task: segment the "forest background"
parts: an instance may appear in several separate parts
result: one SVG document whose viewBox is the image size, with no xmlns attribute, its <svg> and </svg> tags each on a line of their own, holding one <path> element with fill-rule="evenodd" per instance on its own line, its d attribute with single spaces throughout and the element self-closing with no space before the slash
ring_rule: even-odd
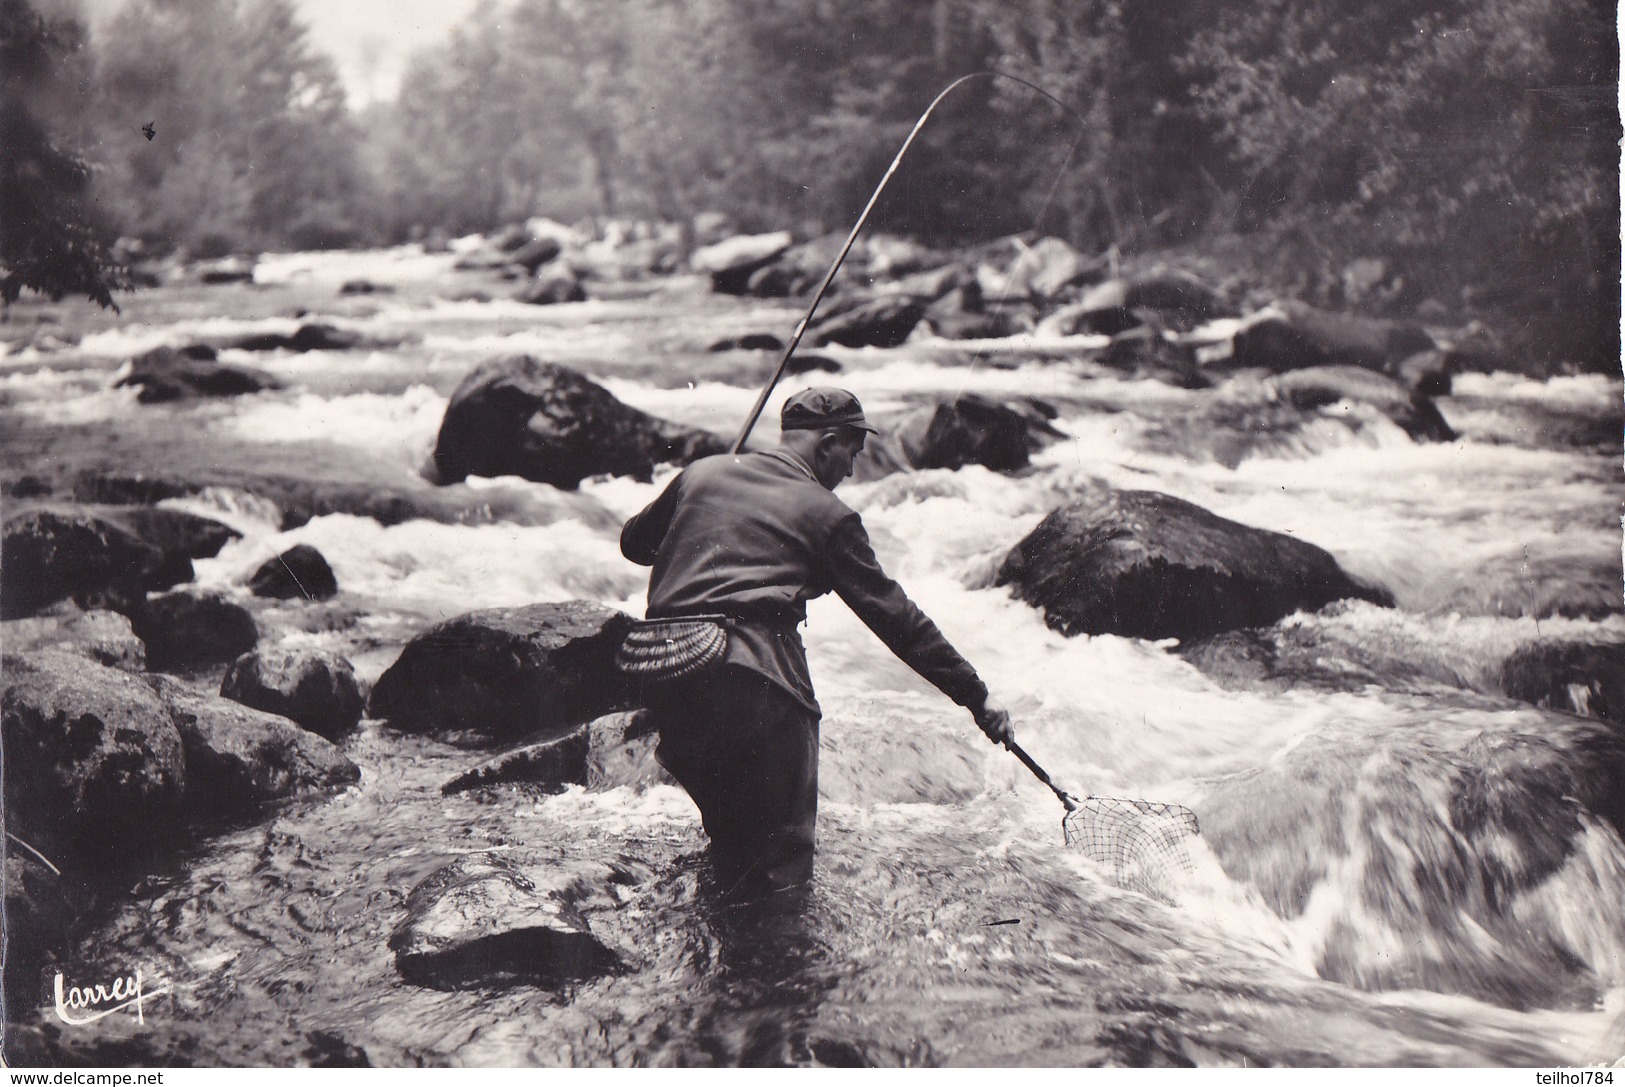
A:
<svg viewBox="0 0 1625 1087">
<path fill-rule="evenodd" d="M 91 35 L 68 0 L 0 0 L 0 60 L 7 103 L 0 181 L 6 285 L 80 292 L 84 278 L 117 287 L 111 239 L 139 239 L 147 253 L 204 258 L 234 253 L 434 241 L 542 214 L 565 222 L 654 221 L 691 226 L 702 213 L 724 211 L 737 231 L 791 228 L 802 238 L 847 228 L 922 108 L 955 76 L 993 68 L 1030 80 L 1077 110 L 1087 127 L 1075 156 L 1063 162 L 1077 122 L 1031 91 L 1005 80 L 969 83 L 944 104 L 876 213 L 872 227 L 946 248 L 1029 230 L 1061 237 L 1087 253 L 1207 254 L 1284 294 L 1346 309 L 1484 321 L 1511 345 L 1566 367 L 1618 369 L 1620 336 L 1619 49 L 1614 7 L 1591 0 L 1154 0 L 529 0 L 480 6 L 448 41 L 411 59 L 396 98 L 352 109 L 333 61 L 317 49 L 292 0 L 131 0 Z M 1347 272 L 1378 266 L 1384 290 L 1367 290 Z"/>
</svg>

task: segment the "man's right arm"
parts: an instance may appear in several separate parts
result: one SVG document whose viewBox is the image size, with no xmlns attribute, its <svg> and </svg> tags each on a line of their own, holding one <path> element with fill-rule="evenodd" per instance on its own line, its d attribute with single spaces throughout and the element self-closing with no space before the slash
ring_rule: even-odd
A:
<svg viewBox="0 0 1625 1087">
<path fill-rule="evenodd" d="M 627 521 L 623 527 L 620 542 L 622 554 L 632 562 L 645 566 L 654 565 L 661 544 L 671 524 L 677 506 L 679 489 L 683 476 L 679 474 L 653 503 Z"/>
</svg>

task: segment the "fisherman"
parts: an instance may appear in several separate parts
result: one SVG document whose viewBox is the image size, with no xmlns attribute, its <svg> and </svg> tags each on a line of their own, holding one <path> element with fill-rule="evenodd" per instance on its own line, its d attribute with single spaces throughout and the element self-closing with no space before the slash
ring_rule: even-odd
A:
<svg viewBox="0 0 1625 1087">
<path fill-rule="evenodd" d="M 813 872 L 820 714 L 797 626 L 806 619 L 805 602 L 834 590 L 893 653 L 971 714 L 991 742 L 1013 742 L 1010 718 L 969 664 L 879 565 L 859 515 L 831 493 L 848 476 L 872 428 L 857 398 L 843 389 L 810 388 L 788 398 L 781 412 L 781 444 L 772 450 L 704 458 L 688 466 L 651 505 L 625 523 L 620 544 L 626 558 L 652 568 L 646 614 L 650 620 L 705 615 L 723 615 L 728 643 L 717 664 L 701 672 L 648 686 L 646 701 L 660 732 L 657 758 L 695 800 L 710 840 L 711 860 L 725 887 L 748 897 L 788 889 L 809 881 Z"/>
</svg>

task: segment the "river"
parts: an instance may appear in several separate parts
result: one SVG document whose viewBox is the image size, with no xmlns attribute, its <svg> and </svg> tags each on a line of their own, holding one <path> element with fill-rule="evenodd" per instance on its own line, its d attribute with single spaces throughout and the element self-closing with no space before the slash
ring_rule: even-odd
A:
<svg viewBox="0 0 1625 1087">
<path fill-rule="evenodd" d="M 1561 762 L 1575 718 L 1504 699 L 1496 687 L 1503 660 L 1537 639 L 1625 642 L 1625 616 L 1552 615 L 1544 600 L 1620 582 L 1620 446 L 1572 436 L 1618 430 L 1618 380 L 1465 375 L 1438 405 L 1461 439 L 1418 445 L 1387 419 L 1342 406 L 1283 434 L 1224 429 L 1202 410 L 1218 394 L 1117 379 L 1060 344 L 1016 341 L 828 351 L 872 416 L 920 394 L 960 389 L 1045 399 L 1065 435 L 1020 473 L 924 471 L 842 486 L 887 566 L 1012 709 L 1021 743 L 1059 780 L 1083 791 L 1188 804 L 1203 819 L 1197 869 L 1161 902 L 1114 886 L 1063 844 L 1057 799 L 884 649 L 837 600 L 815 601 L 804 633 L 823 716 L 818 878 L 802 911 L 744 918 L 715 907 L 705 887 L 697 813 L 679 789 L 439 794 L 478 755 L 367 722 L 343 747 L 363 771 L 359 785 L 194 844 L 81 936 L 71 962 L 87 976 L 139 966 L 174 987 L 145 1011 L 59 1032 L 59 1045 L 81 1059 L 276 1066 L 358 1056 L 378 1065 L 1535 1065 L 1613 1063 L 1625 1054 L 1625 847 L 1613 825 L 1582 809 L 1567 836 L 1518 832 L 1553 816 L 1534 769 Z M 0 356 L 0 403 L 12 416 L 248 451 L 337 479 L 412 481 L 429 453 L 451 389 L 482 358 L 521 351 L 578 368 L 649 413 L 731 435 L 774 359 L 705 349 L 743 331 L 789 332 L 798 314 L 783 304 L 714 297 L 687 276 L 619 289 L 592 302 L 550 307 L 454 300 L 450 258 L 405 251 L 265 257 L 253 287 L 163 287 L 134 296 L 119 319 L 56 307 L 62 340 Z M 1177 495 L 1231 519 L 1309 540 L 1395 595 L 1395 609 L 1348 603 L 1282 623 L 1362 668 L 1342 683 L 1216 682 L 1163 643 L 1062 635 L 992 581 L 1002 558 L 1047 512 L 1093 481 Z M 341 651 L 372 681 L 419 629 L 472 608 L 589 598 L 639 615 L 647 575 L 618 554 L 618 523 L 659 493 L 655 481 L 590 480 L 574 495 L 520 480 L 470 481 L 525 516 L 464 525 L 327 515 L 285 532 L 274 506 L 231 487 L 165 503 L 228 521 L 245 535 L 196 568 L 200 584 L 232 591 L 269 555 L 308 542 L 332 563 L 350 622 L 278 630 L 279 640 Z M 535 863 L 614 862 L 634 874 L 630 892 L 588 916 L 626 969 L 568 987 L 439 992 L 403 982 L 385 945 L 416 882 L 455 857 L 487 850 Z M 273 371 L 288 388 L 239 400 L 144 406 L 110 380 L 122 360 L 154 345 L 294 327 L 320 318 L 381 343 L 348 352 L 223 356 Z M 1500 821 L 1474 836 L 1455 810 L 1464 777 L 1488 774 Z M 363 276 L 395 292 L 340 298 L 337 285 Z"/>
</svg>

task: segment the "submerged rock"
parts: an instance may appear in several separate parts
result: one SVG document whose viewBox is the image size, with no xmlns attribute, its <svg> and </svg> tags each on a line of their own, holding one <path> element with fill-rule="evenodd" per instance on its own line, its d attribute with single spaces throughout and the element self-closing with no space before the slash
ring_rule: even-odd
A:
<svg viewBox="0 0 1625 1087">
<path fill-rule="evenodd" d="M 8 654 L 4 659 L 3 737 L 5 766 L 4 785 L 7 826 L 60 862 L 64 861 L 54 850 L 68 849 L 94 855 L 150 844 L 149 839 L 173 825 L 181 809 L 186 769 L 181 738 L 165 705 L 142 679 L 74 654 L 48 649 L 24 656 Z"/>
<path fill-rule="evenodd" d="M 69 597 L 83 606 L 106 602 L 123 610 L 148 591 L 174 584 L 165 575 L 172 572 L 163 551 L 137 536 L 134 532 L 88 510 L 67 506 L 39 506 L 14 513 L 5 520 L 0 550 L 0 618 L 22 618 Z"/>
<path fill-rule="evenodd" d="M 1540 642 L 1522 647 L 1511 655 L 1503 665 L 1501 677 L 1502 688 L 1508 696 L 1546 708 L 1609 721 L 1625 726 L 1625 643 L 1593 644 L 1569 642 Z"/>
<path fill-rule="evenodd" d="M 149 599 L 132 613 L 133 628 L 146 645 L 149 665 L 154 671 L 173 671 L 227 662 L 252 649 L 258 640 L 258 630 L 252 615 L 241 606 L 216 593 L 196 593 L 182 590 Z"/>
<path fill-rule="evenodd" d="M 337 594 L 338 586 L 333 571 L 320 551 L 308 544 L 298 544 L 261 565 L 250 577 L 248 585 L 253 595 L 264 598 L 326 600 Z"/>
<path fill-rule="evenodd" d="M 1270 378 L 1265 385 L 1299 410 L 1315 411 L 1343 402 L 1368 404 L 1378 409 L 1416 441 L 1453 441 L 1457 436 L 1428 396 L 1409 390 L 1393 379 L 1371 370 L 1353 366 L 1324 366 L 1304 368 Z"/>
<path fill-rule="evenodd" d="M 580 877 L 568 872 L 525 873 L 500 855 L 468 855 L 432 874 L 411 891 L 406 903 L 408 915 L 388 940 L 401 975 L 411 983 L 438 989 L 520 984 L 557 984 L 604 974 L 617 968 L 618 958 L 593 935 L 578 906 L 585 896 Z"/>
<path fill-rule="evenodd" d="M 252 708 L 291 719 L 302 727 L 330 739 L 337 738 L 354 727 L 361 718 L 366 702 L 350 661 L 335 653 L 302 649 L 260 649 L 233 660 L 219 688 L 223 697 Z"/>
<path fill-rule="evenodd" d="M 878 418 L 881 434 L 872 436 L 855 464 L 855 476 L 865 482 L 894 472 L 932 468 L 957 469 L 974 463 L 995 471 L 1012 471 L 1028 466 L 1030 453 L 1064 436 L 1049 423 L 1053 410 L 1047 413 L 1032 403 L 998 402 L 976 393 L 965 393 L 949 400 Z"/>
<path fill-rule="evenodd" d="M 1255 317 L 1248 326 L 1235 335 L 1233 354 L 1226 366 L 1235 368 L 1260 367 L 1277 373 L 1314 366 L 1356 366 L 1378 370 L 1391 369 L 1410 356 L 1436 347 L 1433 340 L 1420 326 L 1391 321 L 1325 312 L 1299 302 L 1283 302 Z"/>
<path fill-rule="evenodd" d="M 441 791 L 448 795 L 483 786 L 527 782 L 546 786 L 577 784 L 596 790 L 674 782 L 654 758 L 654 749 L 658 741 L 645 710 L 612 713 L 596 719 L 559 738 L 523 746 L 481 763 L 443 785 Z"/>
<path fill-rule="evenodd" d="M 169 713 L 184 746 L 186 773 L 184 805 L 191 814 L 213 818 L 234 818 L 252 815 L 264 804 L 357 782 L 361 771 L 329 741 L 281 716 L 252 708 L 224 698 L 195 691 L 168 676 L 152 676 L 149 681 Z"/>
<path fill-rule="evenodd" d="M 631 705 L 631 690 L 614 666 L 613 657 L 632 622 L 631 617 L 593 602 L 576 601 L 470 612 L 440 624 L 413 639 L 374 686 L 369 702 L 369 716 L 386 719 L 396 729 L 485 742 L 553 738 L 585 721 Z"/>
<path fill-rule="evenodd" d="M 139 387 L 138 401 L 145 404 L 161 403 L 210 397 L 232 397 L 281 388 L 281 383 L 265 371 L 189 356 L 168 346 L 157 348 L 131 360 L 130 371 L 117 382 L 118 387 Z"/>
<path fill-rule="evenodd" d="M 321 323 L 302 324 L 291 336 L 278 333 L 257 333 L 239 338 L 227 345 L 238 349 L 257 352 L 283 350 L 298 353 L 321 350 L 326 351 L 350 350 L 361 346 L 368 341 L 360 333 Z"/>
<path fill-rule="evenodd" d="M 925 314 L 925 306 L 909 297 L 888 296 L 866 300 L 855 300 L 850 304 L 834 307 L 829 315 L 818 319 L 808 332 L 816 346 L 835 344 L 847 347 L 867 346 L 893 348 L 904 343 Z"/>
<path fill-rule="evenodd" d="M 1388 593 L 1352 579 L 1326 551 L 1285 535 L 1240 525 L 1172 496 L 1146 491 L 1114 491 L 1089 497 L 1054 511 L 1009 554 L 997 576 L 997 584 L 1013 584 L 1017 597 L 1044 610 L 1047 625 L 1065 634 L 1112 634 L 1149 639 L 1194 637 L 1228 630 L 1269 625 L 1296 610 L 1314 610 L 1338 598 L 1356 598 L 1392 606 Z"/>
<path fill-rule="evenodd" d="M 458 482 L 472 474 L 490 477 L 513 475 L 574 490 L 583 479 L 599 474 L 624 475 L 648 482 L 657 463 L 686 464 L 700 457 L 726 451 L 727 445 L 718 435 L 660 420 L 622 403 L 602 387 L 572 370 L 525 355 L 483 363 L 465 379 L 451 397 L 438 437 L 433 458 L 441 483 Z"/>
<path fill-rule="evenodd" d="M 101 664 L 136 673 L 144 671 L 146 666 L 145 644 L 136 636 L 127 617 L 107 610 L 92 610 L 66 615 L 51 615 L 5 622 L 0 628 L 0 644 L 10 653 L 29 654 L 46 649 L 57 649 L 82 655 Z"/>
<path fill-rule="evenodd" d="M 572 268 L 562 264 L 550 264 L 535 271 L 515 295 L 517 301 L 538 305 L 546 305 L 586 301 L 587 294 L 581 278 Z"/>
</svg>

